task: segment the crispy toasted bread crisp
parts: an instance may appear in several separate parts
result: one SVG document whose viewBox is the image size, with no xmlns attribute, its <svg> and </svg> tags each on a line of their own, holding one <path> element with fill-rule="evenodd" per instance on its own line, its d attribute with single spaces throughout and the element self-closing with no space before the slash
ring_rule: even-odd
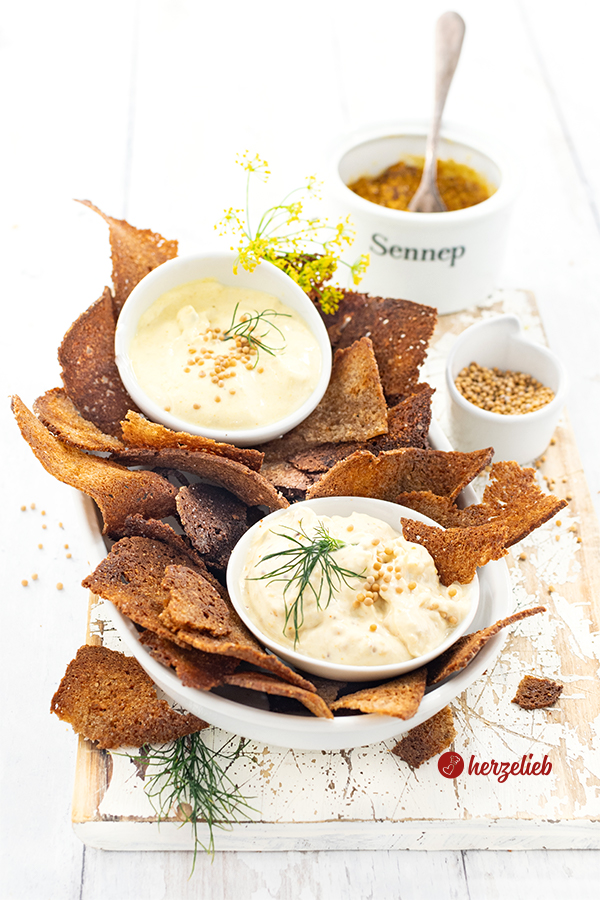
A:
<svg viewBox="0 0 600 900">
<path fill-rule="evenodd" d="M 62 370 L 61 375 L 66 393 L 84 418 L 90 420 L 103 432 L 120 437 L 120 423 L 129 410 L 138 410 L 123 384 L 116 365 L 114 345 L 115 335 L 115 320 L 112 295 L 106 287 L 102 297 L 89 307 L 69 328 L 58 350 L 58 357 Z"/>
<path fill-rule="evenodd" d="M 201 436 L 172 431 L 159 424 L 150 421 L 138 413 L 129 411 L 125 420 L 121 422 L 123 440 L 129 448 L 138 449 L 160 450 L 164 449 L 187 450 L 196 450 L 213 453 L 236 461 L 256 471 L 260 470 L 264 456 L 262 452 L 249 448 L 238 448 L 230 444 L 217 442 Z"/>
<path fill-rule="evenodd" d="M 362 337 L 369 336 L 373 344 L 384 392 L 389 404 L 394 405 L 413 391 L 418 382 L 419 370 L 425 358 L 428 344 L 436 324 L 437 312 L 434 308 L 399 299 L 384 299 L 346 291 L 338 310 L 333 316 L 323 316 L 334 349 L 345 348 Z"/>
<path fill-rule="evenodd" d="M 188 686 L 201 690 L 209 690 L 224 683 L 225 676 L 231 674 L 239 665 L 239 661 L 234 658 L 203 653 L 198 650 L 188 647 L 180 647 L 171 641 L 157 635 L 149 630 L 145 630 L 140 637 L 140 643 L 147 647 L 152 657 L 167 667 L 173 668 L 184 686 Z"/>
<path fill-rule="evenodd" d="M 224 570 L 227 566 L 233 548 L 244 533 L 248 530 L 246 505 L 228 491 L 212 485 L 197 483 L 179 490 L 176 500 L 179 516 L 184 529 L 196 549 L 203 557 L 206 563 L 220 570 Z"/>
<path fill-rule="evenodd" d="M 432 717 L 411 730 L 397 743 L 392 752 L 414 768 L 418 768 L 421 764 L 438 755 L 444 750 L 451 745 L 456 736 L 451 706 L 446 706 Z"/>
<path fill-rule="evenodd" d="M 466 528 L 454 528 L 445 530 L 406 518 L 401 518 L 403 536 L 407 540 L 424 546 L 434 560 L 440 581 L 445 586 L 449 586 L 455 582 L 468 585 L 473 579 L 478 567 L 486 565 L 489 561 L 499 559 L 506 554 L 505 544 L 508 536 L 508 529 L 494 522 Z"/>
<path fill-rule="evenodd" d="M 307 493 L 307 499 L 329 496 L 362 496 L 394 501 L 401 491 L 435 489 L 435 493 L 453 498 L 489 463 L 493 452 L 492 448 L 468 453 L 420 450 L 415 447 L 382 452 L 378 457 L 367 451 L 360 450 L 333 466 Z"/>
<path fill-rule="evenodd" d="M 461 670 L 466 667 L 492 637 L 502 629 L 533 615 L 547 611 L 545 607 L 540 606 L 518 611 L 510 616 L 500 620 L 494 624 L 476 632 L 462 637 L 449 649 L 428 664 L 428 684 L 437 684 L 450 675 Z"/>
<path fill-rule="evenodd" d="M 51 709 L 62 720 L 70 723 L 75 732 L 90 740 L 97 741 L 99 748 L 111 749 L 126 746 L 138 747 L 148 743 L 165 743 L 208 727 L 207 723 L 190 714 L 182 715 L 172 710 L 166 701 L 157 697 L 154 685 L 136 659 L 101 646 L 85 645 L 78 650 L 76 657 L 69 665 L 58 689 L 52 698 Z"/>
<path fill-rule="evenodd" d="M 272 484 L 261 474 L 234 460 L 203 451 L 165 448 L 161 450 L 141 449 L 130 449 L 113 454 L 111 458 L 128 466 L 159 467 L 193 473 L 216 483 L 229 491 L 249 506 L 266 505 L 271 511 L 289 506 L 288 501 L 277 492 Z"/>
<path fill-rule="evenodd" d="M 83 450 L 94 452 L 109 452 L 122 449 L 124 445 L 117 437 L 104 433 L 92 422 L 81 415 L 63 388 L 54 388 L 35 400 L 33 409 L 44 425 L 57 437 L 63 442 Z"/>
<path fill-rule="evenodd" d="M 290 463 L 285 461 L 265 463 L 262 467 L 261 472 L 273 485 L 290 503 L 305 499 L 306 492 L 317 478 L 302 471 Z"/>
<path fill-rule="evenodd" d="M 78 201 L 97 213 L 109 224 L 109 235 L 113 268 L 112 277 L 115 294 L 114 303 L 117 316 L 125 301 L 135 286 L 151 271 L 161 264 L 177 256 L 178 244 L 176 240 L 167 240 L 159 234 L 147 229 L 143 230 L 135 228 L 124 220 L 119 220 L 105 214 L 88 200 Z"/>
<path fill-rule="evenodd" d="M 295 685 L 280 681 L 270 676 L 255 672 L 242 672 L 224 677 L 225 683 L 248 689 L 296 699 L 312 712 L 315 716 L 333 719 L 333 715 L 326 702 L 316 692 L 304 690 Z"/>
<path fill-rule="evenodd" d="M 24 404 L 16 394 L 12 400 L 12 409 L 22 434 L 38 459 L 47 471 L 59 480 L 80 490 L 94 499 L 101 511 L 104 521 L 103 533 L 119 535 L 123 532 L 125 520 L 134 511 L 148 517 L 160 518 L 171 515 L 175 510 L 175 490 L 165 479 L 153 472 L 133 472 L 106 459 L 88 455 L 80 450 L 63 443 L 51 434 Z"/>
<path fill-rule="evenodd" d="M 427 672 L 425 666 L 414 671 L 376 687 L 370 687 L 353 694 L 345 695 L 331 704 L 331 710 L 346 709 L 356 709 L 366 713 L 373 713 L 392 716 L 405 720 L 411 718 L 416 714 L 425 691 Z"/>
<path fill-rule="evenodd" d="M 162 585 L 169 593 L 170 597 L 166 609 L 171 627 L 187 627 L 207 632 L 215 636 L 230 634 L 231 629 L 229 608 L 217 590 L 204 578 L 188 567 L 172 565 L 166 568 Z"/>
<path fill-rule="evenodd" d="M 491 466 L 490 483 L 486 487 L 481 504 L 473 505 L 461 510 L 448 498 L 435 496 L 431 491 L 402 493 L 395 499 L 398 503 L 423 513 L 447 528 L 462 528 L 493 522 L 509 529 L 505 546 L 509 547 L 521 540 L 567 505 L 566 501 L 543 493 L 535 482 L 535 469 L 523 469 L 514 461 L 496 463 Z"/>
<path fill-rule="evenodd" d="M 530 710 L 547 707 L 553 705 L 559 698 L 563 690 L 563 685 L 550 679 L 526 675 L 521 679 L 515 696 L 512 701 L 524 709 Z"/>
</svg>

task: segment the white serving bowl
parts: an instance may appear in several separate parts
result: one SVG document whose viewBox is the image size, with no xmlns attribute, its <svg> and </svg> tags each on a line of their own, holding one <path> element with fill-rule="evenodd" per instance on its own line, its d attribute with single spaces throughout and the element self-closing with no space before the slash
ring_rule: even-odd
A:
<svg viewBox="0 0 600 900">
<path fill-rule="evenodd" d="M 476 574 L 474 581 L 474 589 L 471 607 L 464 619 L 458 624 L 445 641 L 428 653 L 406 661 L 377 666 L 343 665 L 311 657 L 283 646 L 261 631 L 252 618 L 243 599 L 241 590 L 245 562 L 258 529 L 264 531 L 266 524 L 273 529 L 286 510 L 277 510 L 257 523 L 244 534 L 233 550 L 227 569 L 227 586 L 231 600 L 240 618 L 259 641 L 293 666 L 317 676 L 335 680 L 356 682 L 382 680 L 396 677 L 423 666 L 449 648 L 467 629 L 475 617 L 479 600 L 479 582 Z M 346 497 L 330 497 L 304 501 L 294 504 L 294 510 L 304 508 L 309 509 L 320 515 L 347 517 L 354 512 L 366 514 L 383 521 L 401 534 L 401 517 L 415 519 L 436 527 L 441 526 L 422 514 L 394 503 L 376 499 L 350 496 Z"/>
<path fill-rule="evenodd" d="M 217 441 L 232 443 L 238 446 L 249 446 L 262 443 L 281 436 L 304 420 L 320 402 L 327 388 L 331 373 L 332 355 L 330 342 L 322 319 L 306 293 L 288 276 L 274 265 L 263 260 L 252 273 L 239 266 L 237 274 L 232 271 L 238 254 L 232 252 L 214 252 L 172 259 L 153 270 L 137 285 L 126 300 L 117 322 L 115 341 L 116 361 L 122 381 L 135 403 L 150 419 L 171 429 L 204 436 Z M 318 343 L 322 360 L 321 375 L 314 390 L 301 406 L 284 418 L 261 427 L 244 429 L 210 428 L 190 423 L 166 411 L 146 394 L 139 384 L 130 361 L 129 350 L 141 315 L 164 293 L 183 284 L 204 278 L 214 278 L 226 285 L 261 291 L 271 294 L 300 315 Z"/>
<path fill-rule="evenodd" d="M 503 149 L 470 129 L 448 125 L 442 129 L 438 156 L 471 166 L 497 189 L 490 198 L 479 204 L 465 209 L 440 213 L 417 213 L 384 207 L 358 196 L 346 186 L 364 175 L 376 176 L 402 158 L 425 155 L 425 145 L 429 122 L 405 122 L 363 129 L 344 140 L 334 153 L 327 182 L 335 214 L 350 215 L 356 230 L 356 239 L 351 249 L 351 255 L 370 254 L 370 265 L 361 283 L 361 290 L 386 297 L 404 298 L 436 307 L 442 315 L 482 302 L 497 285 L 496 280 L 502 260 L 509 218 L 515 194 L 515 178 L 512 163 Z"/>
<path fill-rule="evenodd" d="M 543 453 L 550 441 L 564 406 L 567 392 L 567 374 L 560 360 L 547 348 L 526 339 L 519 319 L 513 315 L 501 315 L 472 325 L 457 338 L 447 360 L 446 375 L 454 447 L 458 450 L 469 451 L 485 446 L 494 446 L 494 461 L 515 460 L 520 464 L 530 463 Z M 523 372 L 531 375 L 554 392 L 555 396 L 550 403 L 533 412 L 515 415 L 504 415 L 481 409 L 465 399 L 456 387 L 455 380 L 461 370 L 472 362 L 490 368 Z"/>
</svg>

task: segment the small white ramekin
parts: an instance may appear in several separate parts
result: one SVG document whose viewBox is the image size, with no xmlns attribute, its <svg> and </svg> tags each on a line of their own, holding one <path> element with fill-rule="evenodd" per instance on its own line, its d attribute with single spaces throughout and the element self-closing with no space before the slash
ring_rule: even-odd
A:
<svg viewBox="0 0 600 900">
<path fill-rule="evenodd" d="M 405 122 L 363 129 L 345 140 L 335 150 L 326 183 L 333 213 L 343 216 L 350 215 L 357 236 L 347 257 L 369 253 L 371 262 L 359 289 L 376 295 L 406 299 L 436 307 L 441 314 L 453 312 L 481 302 L 497 287 L 497 276 L 502 262 L 510 213 L 515 195 L 515 177 L 512 163 L 504 150 L 470 129 L 450 125 L 443 127 L 438 158 L 452 160 L 472 167 L 497 189 L 488 200 L 469 208 L 441 213 L 417 213 L 392 209 L 371 202 L 355 194 L 346 186 L 364 175 L 376 176 L 403 157 L 424 156 L 428 122 Z"/>
<path fill-rule="evenodd" d="M 393 678 L 416 669 L 440 655 L 465 633 L 475 616 L 479 601 L 479 582 L 476 574 L 474 581 L 473 604 L 465 617 L 441 645 L 426 654 L 406 661 L 376 666 L 344 665 L 314 658 L 284 647 L 262 632 L 251 617 L 242 596 L 241 587 L 245 562 L 252 542 L 258 529 L 264 529 L 266 523 L 275 527 L 277 521 L 287 510 L 278 510 L 258 522 L 244 534 L 233 550 L 227 569 L 227 587 L 233 604 L 240 618 L 261 643 L 293 666 L 315 675 L 329 679 L 356 682 Z M 300 502 L 294 505 L 295 510 L 303 507 L 322 515 L 350 516 L 353 512 L 363 513 L 383 521 L 402 534 L 401 517 L 414 519 L 439 528 L 437 523 L 420 513 L 393 503 L 372 498 L 354 497 L 328 497 Z"/>
<path fill-rule="evenodd" d="M 564 406 L 567 392 L 567 374 L 560 360 L 547 348 L 526 339 L 519 319 L 513 315 L 501 315 L 476 323 L 464 331 L 457 339 L 448 357 L 446 369 L 446 379 L 449 398 L 452 435 L 454 449 L 465 451 L 475 450 L 485 446 L 494 446 L 494 461 L 514 460 L 520 464 L 530 463 L 543 453 L 550 441 Z M 466 400 L 456 387 L 455 380 L 461 370 L 472 362 L 490 368 L 523 372 L 531 375 L 554 392 L 555 397 L 549 404 L 533 412 L 515 415 L 504 415 L 483 410 Z"/>
<path fill-rule="evenodd" d="M 252 273 L 239 267 L 237 273 L 232 272 L 238 254 L 232 252 L 215 252 L 171 259 L 152 271 L 136 286 L 127 299 L 118 318 L 115 339 L 116 361 L 122 381 L 133 400 L 150 419 L 171 429 L 204 436 L 220 442 L 228 442 L 242 447 L 263 443 L 281 436 L 304 420 L 316 407 L 326 391 L 331 374 L 332 354 L 329 338 L 321 317 L 304 291 L 287 275 L 273 264 L 262 261 Z M 322 362 L 319 381 L 310 396 L 292 413 L 280 420 L 261 427 L 247 429 L 211 428 L 195 425 L 169 413 L 147 395 L 138 382 L 129 357 L 129 349 L 142 314 L 164 293 L 182 284 L 203 278 L 214 278 L 226 285 L 262 291 L 271 294 L 300 315 L 318 343 Z"/>
</svg>

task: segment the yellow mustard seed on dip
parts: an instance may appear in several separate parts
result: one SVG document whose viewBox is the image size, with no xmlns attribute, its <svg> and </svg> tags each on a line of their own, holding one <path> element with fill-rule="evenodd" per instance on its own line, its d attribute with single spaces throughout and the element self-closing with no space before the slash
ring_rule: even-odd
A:
<svg viewBox="0 0 600 900">
<path fill-rule="evenodd" d="M 300 407 L 311 394 L 319 381 L 322 365 L 321 353 L 316 339 L 302 318 L 274 296 L 263 292 L 224 285 L 214 279 L 201 279 L 178 286 L 159 297 L 141 317 L 129 350 L 131 363 L 141 388 L 162 408 L 190 424 L 234 431 L 266 425 L 284 418 Z"/>
<path fill-rule="evenodd" d="M 473 362 L 467 367 L 463 368 L 455 380 L 456 387 L 466 400 L 481 409 L 504 415 L 525 414 L 539 409 L 551 402 L 554 398 L 554 392 L 527 373 L 500 369 L 496 367 L 490 369 Z"/>
</svg>

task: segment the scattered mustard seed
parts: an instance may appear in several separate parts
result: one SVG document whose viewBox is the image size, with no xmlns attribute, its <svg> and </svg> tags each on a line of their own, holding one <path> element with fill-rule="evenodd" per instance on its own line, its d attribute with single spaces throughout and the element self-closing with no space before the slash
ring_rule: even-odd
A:
<svg viewBox="0 0 600 900">
<path fill-rule="evenodd" d="M 408 583 L 408 589 L 412 591 L 413 590 L 416 588 L 416 583 L 413 581 L 412 581 Z"/>
<path fill-rule="evenodd" d="M 42 510 L 41 513 L 42 516 L 45 516 L 46 515 L 46 511 L 44 510 Z"/>
<path fill-rule="evenodd" d="M 548 585 L 548 592 L 551 593 L 556 591 L 556 589 L 553 584 L 549 584 L 551 585 Z"/>
<path fill-rule="evenodd" d="M 556 520 L 556 526 L 559 527 L 562 525 L 562 521 L 560 520 Z"/>
<path fill-rule="evenodd" d="M 374 623 L 370 625 L 370 630 L 371 632 L 375 632 L 377 629 L 377 624 Z"/>
<path fill-rule="evenodd" d="M 67 559 L 71 559 L 72 558 L 72 554 L 71 553 L 67 553 L 66 556 Z"/>
<path fill-rule="evenodd" d="M 569 493 L 566 494 L 566 499 L 567 501 L 571 501 L 573 499 L 573 495 Z"/>
<path fill-rule="evenodd" d="M 28 581 L 27 579 L 23 579 L 21 582 L 22 586 L 27 587 L 28 585 Z"/>
<path fill-rule="evenodd" d="M 63 583 L 59 582 L 56 585 L 57 590 L 62 590 L 63 588 Z"/>
<path fill-rule="evenodd" d="M 523 552 L 519 555 L 519 559 L 524 561 L 525 560 L 527 559 L 527 555 Z"/>
<path fill-rule="evenodd" d="M 26 511 L 26 505 L 22 505 L 21 507 L 21 511 Z"/>
<path fill-rule="evenodd" d="M 32 503 L 30 506 L 30 507 L 33 511 L 36 507 L 35 503 Z"/>
<path fill-rule="evenodd" d="M 43 524 L 42 527 L 42 529 L 45 529 L 43 530 L 47 529 L 47 525 L 45 524 Z"/>
<path fill-rule="evenodd" d="M 31 577 L 33 581 L 39 580 L 38 579 L 38 575 L 37 573 L 33 573 Z"/>
<path fill-rule="evenodd" d="M 43 549 L 43 544 L 39 543 L 38 545 L 38 549 Z"/>
</svg>

